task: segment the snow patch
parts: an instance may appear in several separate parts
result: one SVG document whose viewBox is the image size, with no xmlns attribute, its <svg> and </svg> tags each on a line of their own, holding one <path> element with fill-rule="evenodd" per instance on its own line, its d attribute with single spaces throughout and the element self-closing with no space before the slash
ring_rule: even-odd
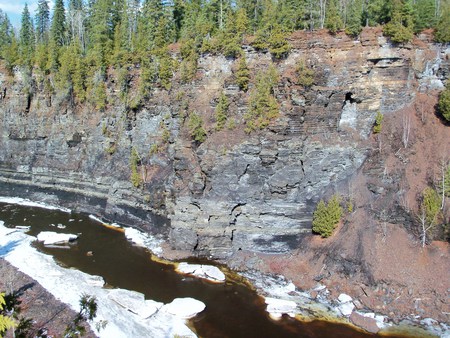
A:
<svg viewBox="0 0 450 338">
<path fill-rule="evenodd" d="M 17 197 L 1 197 L 0 195 L 0 203 L 4 203 L 20 205 L 25 206 L 35 207 L 42 208 L 50 210 L 59 210 L 67 213 L 71 213 L 71 210 L 67 208 L 59 207 L 54 206 L 39 202 L 30 201 L 30 200 Z"/>
<path fill-rule="evenodd" d="M 106 289 L 101 286 L 101 277 L 89 275 L 74 269 L 66 269 L 58 265 L 51 256 L 41 253 L 30 245 L 36 238 L 15 229 L 6 228 L 0 220 L 0 256 L 24 273 L 33 278 L 58 299 L 67 304 L 75 311 L 79 312 L 79 301 L 82 294 L 87 294 L 96 297 L 98 307 L 97 316 L 91 326 L 100 338 L 157 337 L 172 337 L 176 336 L 191 337 L 197 337 L 185 324 L 185 319 L 180 315 L 189 316 L 194 315 L 204 309 L 204 304 L 194 300 L 180 307 L 186 310 L 177 316 L 167 311 L 153 311 L 161 304 L 153 301 L 144 300 L 142 296 L 126 290 Z M 129 300 L 120 305 L 116 299 L 125 294 L 129 295 Z M 96 325 L 106 321 L 106 327 L 97 332 Z M 176 301 L 172 306 L 167 308 L 178 308 Z"/>
</svg>

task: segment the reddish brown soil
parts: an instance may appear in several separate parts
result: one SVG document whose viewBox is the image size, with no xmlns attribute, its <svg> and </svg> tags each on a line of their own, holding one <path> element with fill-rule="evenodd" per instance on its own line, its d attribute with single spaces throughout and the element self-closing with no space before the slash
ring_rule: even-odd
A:
<svg viewBox="0 0 450 338">
<path fill-rule="evenodd" d="M 34 320 L 32 328 L 27 336 L 32 337 L 37 336 L 38 330 L 45 328 L 49 337 L 63 337 L 68 324 L 74 321 L 76 313 L 66 305 L 56 299 L 38 283 L 30 277 L 22 273 L 3 259 L 0 259 L 0 292 L 4 292 L 7 294 L 14 292 L 20 292 L 20 312 L 17 318 L 25 318 Z M 85 325 L 86 331 L 84 337 L 96 337 L 88 325 Z M 5 337 L 13 337 L 11 330 L 6 333 Z"/>
<path fill-rule="evenodd" d="M 237 268 L 255 268 L 264 272 L 284 275 L 300 288 L 305 290 L 313 288 L 319 281 L 331 291 L 331 296 L 335 298 L 341 293 L 347 293 L 357 300 L 357 307 L 373 310 L 397 320 L 410 316 L 431 317 L 445 323 L 450 323 L 450 305 L 448 301 L 450 286 L 450 244 L 444 241 L 432 241 L 422 249 L 419 236 L 419 225 L 417 221 L 418 198 L 425 187 L 436 183 L 439 176 L 441 160 L 450 161 L 450 128 L 434 113 L 438 95 L 418 94 L 415 104 L 384 118 L 382 133 L 371 140 L 373 149 L 362 169 L 350 182 L 355 211 L 348 215 L 332 237 L 325 239 L 312 235 L 303 240 L 299 249 L 286 255 L 258 255 L 242 252 L 232 259 Z M 408 115 L 411 123 L 409 142 L 406 149 L 402 141 L 403 119 Z M 407 216 L 404 222 L 388 223 L 391 210 L 402 210 Z M 375 195 L 366 188 L 369 183 L 382 187 L 382 193 Z M 446 199 L 445 218 L 450 218 L 450 199 Z M 432 236 L 443 238 L 443 230 L 436 227 Z"/>
</svg>

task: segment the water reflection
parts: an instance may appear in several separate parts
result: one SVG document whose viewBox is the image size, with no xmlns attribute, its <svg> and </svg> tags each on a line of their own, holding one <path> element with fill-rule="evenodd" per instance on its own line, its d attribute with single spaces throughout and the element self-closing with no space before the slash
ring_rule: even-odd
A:
<svg viewBox="0 0 450 338">
<path fill-rule="evenodd" d="M 177 274 L 172 266 L 159 263 L 151 260 L 151 255 L 144 249 L 133 246 L 126 239 L 122 232 L 102 226 L 85 215 L 0 203 L 0 219 L 8 226 L 30 226 L 29 234 L 35 236 L 42 231 L 51 231 L 80 234 L 79 239 L 68 248 L 46 247 L 39 243 L 34 243 L 39 250 L 52 255 L 63 265 L 76 268 L 87 273 L 102 276 L 109 287 L 118 287 L 142 292 L 149 299 L 167 303 L 178 297 L 192 297 L 206 303 L 206 310 L 191 322 L 199 336 L 207 338 L 219 337 L 244 338 L 282 337 L 313 338 L 331 337 L 342 338 L 376 337 L 377 335 L 362 333 L 344 325 L 316 321 L 309 323 L 302 323 L 288 317 L 276 322 L 271 320 L 266 314 L 264 300 L 245 286 L 234 283 L 212 284 L 202 280 Z"/>
</svg>

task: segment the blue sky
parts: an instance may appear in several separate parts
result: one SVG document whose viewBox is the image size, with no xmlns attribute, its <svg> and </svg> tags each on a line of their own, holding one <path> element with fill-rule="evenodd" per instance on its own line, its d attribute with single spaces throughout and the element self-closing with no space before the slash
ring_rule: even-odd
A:
<svg viewBox="0 0 450 338">
<path fill-rule="evenodd" d="M 0 9 L 7 14 L 11 22 L 15 27 L 19 27 L 20 25 L 21 14 L 23 10 L 25 3 L 29 4 L 28 5 L 31 16 L 34 17 L 37 6 L 38 0 L 0 0 Z M 51 9 L 53 6 L 53 0 L 49 1 L 48 2 Z"/>
</svg>

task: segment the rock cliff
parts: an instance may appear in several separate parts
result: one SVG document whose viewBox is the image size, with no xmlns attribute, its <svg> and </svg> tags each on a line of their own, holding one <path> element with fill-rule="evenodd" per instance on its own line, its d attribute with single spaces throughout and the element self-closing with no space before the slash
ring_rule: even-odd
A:
<svg viewBox="0 0 450 338">
<path fill-rule="evenodd" d="M 443 81 L 448 77 L 450 47 L 429 43 L 427 34 L 404 46 L 393 46 L 375 29 L 366 29 L 357 42 L 342 34 L 296 32 L 290 38 L 292 49 L 286 60 L 272 60 L 270 54 L 256 51 L 249 44 L 243 47 L 252 76 L 274 62 L 280 76 L 275 92 L 281 113 L 264 131 L 245 134 L 243 116 L 248 108 L 248 93 L 238 90 L 235 77 L 236 61 L 216 55 L 205 55 L 200 58 L 197 76 L 191 84 L 182 84 L 176 73 L 170 92 L 156 87 L 142 106 L 132 109 L 120 97 L 120 88 L 115 70 L 109 70 L 107 82 L 108 107 L 100 113 L 88 105 L 76 105 L 60 93 L 48 93 L 39 77 L 28 78 L 18 70 L 12 77 L 0 71 L 0 182 L 3 194 L 13 194 L 65 205 L 138 227 L 166 239 L 173 249 L 215 258 L 225 258 L 240 250 L 280 253 L 298 247 L 302 236 L 309 231 L 314 206 L 322 196 L 336 191 L 344 195 L 349 193 L 349 182 L 365 161 L 370 145 L 368 139 L 377 111 L 389 115 L 412 103 L 417 94 L 443 88 Z M 207 140 L 199 146 L 191 141 L 185 122 L 186 114 L 194 110 L 203 117 L 208 135 Z M 214 129 L 214 110 L 221 92 L 226 94 L 231 103 L 228 119 L 234 121 L 235 127 L 219 131 Z M 306 60 L 315 70 L 315 83 L 310 89 L 297 84 L 294 69 L 298 59 Z M 142 184 L 138 189 L 131 182 L 130 156 L 133 148 L 138 154 L 137 168 Z M 138 69 L 130 69 L 129 84 L 134 89 L 139 79 Z M 169 219 L 157 218 L 155 213 Z"/>
</svg>

